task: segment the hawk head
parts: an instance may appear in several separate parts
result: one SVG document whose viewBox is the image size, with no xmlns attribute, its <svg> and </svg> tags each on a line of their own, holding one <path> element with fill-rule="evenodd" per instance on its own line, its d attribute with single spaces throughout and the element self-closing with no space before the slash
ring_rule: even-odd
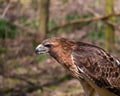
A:
<svg viewBox="0 0 120 96">
<path fill-rule="evenodd" d="M 60 47 L 61 38 L 53 37 L 55 38 L 50 38 L 45 40 L 40 44 L 36 47 L 35 52 L 36 54 L 40 54 L 49 53 L 54 49 L 54 50 L 58 48 L 59 47 Z"/>
<path fill-rule="evenodd" d="M 47 39 L 43 41 L 42 42 L 42 43 L 37 46 L 35 50 L 36 55 L 37 54 L 41 54 L 48 53 L 51 55 L 54 53 L 55 53 L 58 54 L 56 53 L 60 54 L 66 51 L 67 52 L 69 52 L 72 48 L 73 47 L 75 42 L 73 41 L 68 40 L 64 38 L 54 37 Z"/>
<path fill-rule="evenodd" d="M 73 41 L 68 40 L 64 38 L 52 37 L 54 38 L 50 38 L 45 40 L 40 44 L 36 47 L 35 52 L 37 54 L 43 54 L 47 53 L 55 59 L 60 63 L 62 64 L 66 64 L 66 62 L 71 61 L 71 54 L 74 49 L 76 46 L 75 42 Z"/>
</svg>

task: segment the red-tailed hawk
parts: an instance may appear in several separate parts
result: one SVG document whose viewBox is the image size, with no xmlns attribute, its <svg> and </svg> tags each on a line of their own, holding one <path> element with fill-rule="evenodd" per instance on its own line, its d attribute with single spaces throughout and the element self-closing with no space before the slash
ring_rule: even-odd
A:
<svg viewBox="0 0 120 96">
<path fill-rule="evenodd" d="M 102 49 L 96 46 L 89 44 L 81 42 L 72 41 L 62 38 L 53 37 L 45 40 L 39 45 L 36 47 L 35 51 L 37 54 L 41 54 L 48 53 L 63 66 L 75 77 L 80 80 L 81 84 L 82 84 L 84 89 L 85 89 L 85 82 L 91 87 L 87 88 L 88 92 L 92 88 L 101 96 L 120 96 L 120 61 L 116 58 L 111 55 L 110 55 Z M 93 96 L 92 94 L 91 96 Z"/>
</svg>

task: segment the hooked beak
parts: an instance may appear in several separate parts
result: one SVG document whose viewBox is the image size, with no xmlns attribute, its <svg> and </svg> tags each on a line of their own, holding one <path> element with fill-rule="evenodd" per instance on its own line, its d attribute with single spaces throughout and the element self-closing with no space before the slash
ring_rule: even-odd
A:
<svg viewBox="0 0 120 96">
<path fill-rule="evenodd" d="M 41 44 L 37 46 L 35 50 L 36 55 L 37 54 L 41 54 L 48 53 L 49 49 L 43 45 Z"/>
</svg>

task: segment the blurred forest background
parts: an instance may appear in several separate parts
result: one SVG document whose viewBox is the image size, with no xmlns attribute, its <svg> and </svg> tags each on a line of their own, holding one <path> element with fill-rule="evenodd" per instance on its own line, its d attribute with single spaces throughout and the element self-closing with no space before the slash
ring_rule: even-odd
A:
<svg viewBox="0 0 120 96">
<path fill-rule="evenodd" d="M 116 56 L 120 57 L 120 0 L 0 0 L 0 96 L 84 96 L 83 91 L 78 81 L 75 79 L 67 72 L 55 61 L 50 57 L 48 55 L 36 56 L 34 52 L 34 48 L 45 38 L 57 36 L 75 40 L 82 41 L 89 43 L 94 44 L 103 48 L 112 54 Z"/>
</svg>

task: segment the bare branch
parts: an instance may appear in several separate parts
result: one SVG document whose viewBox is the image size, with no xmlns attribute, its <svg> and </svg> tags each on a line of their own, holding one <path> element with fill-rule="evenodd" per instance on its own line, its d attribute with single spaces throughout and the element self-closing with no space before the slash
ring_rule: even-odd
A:
<svg viewBox="0 0 120 96">
<path fill-rule="evenodd" d="M 11 88 L 6 88 L 0 89 L 0 94 L 4 94 L 1 96 L 4 96 L 9 93 L 10 94 L 15 94 L 13 93 L 18 94 L 14 96 L 21 96 L 21 94 L 24 94 L 33 92 L 39 89 L 43 90 L 41 89 L 44 87 L 48 87 L 54 84 L 55 85 L 57 85 L 64 81 L 72 79 L 72 76 L 68 74 L 64 76 L 59 79 L 54 80 L 50 82 L 46 83 L 42 85 L 41 85 L 37 83 L 35 83 L 29 84 L 25 86 L 24 85 L 18 86 L 17 84 L 17 87 Z M 17 76 L 11 76 L 6 78 L 15 78 L 19 80 L 20 79 L 21 81 L 21 77 Z M 22 80 L 24 80 L 23 77 Z M 28 77 L 27 79 L 29 79 Z"/>
<path fill-rule="evenodd" d="M 57 26 L 49 30 L 49 32 L 55 31 L 59 29 L 60 28 L 64 28 L 68 26 L 72 26 L 76 24 L 85 24 L 89 23 L 93 21 L 101 20 L 105 20 L 109 18 L 109 17 L 116 16 L 120 16 L 120 12 L 115 12 L 117 13 L 113 13 L 108 15 L 102 16 L 98 16 L 98 15 L 92 18 L 88 18 L 79 20 L 74 20 L 63 24 L 59 26 Z"/>
<path fill-rule="evenodd" d="M 119 25 L 116 23 L 109 21 L 104 22 L 114 27 L 119 30 L 120 30 L 120 25 Z"/>
<path fill-rule="evenodd" d="M 4 18 L 9 9 L 11 5 L 11 3 L 10 1 L 4 10 L 1 16 L 1 18 Z"/>
</svg>

